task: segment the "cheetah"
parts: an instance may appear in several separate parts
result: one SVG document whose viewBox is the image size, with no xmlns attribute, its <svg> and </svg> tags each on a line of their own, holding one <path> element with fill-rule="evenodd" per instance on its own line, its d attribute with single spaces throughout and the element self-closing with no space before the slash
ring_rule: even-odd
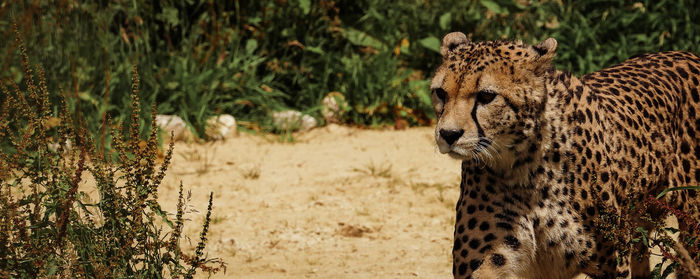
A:
<svg viewBox="0 0 700 279">
<path fill-rule="evenodd" d="M 596 225 L 595 221 L 606 209 L 621 210 L 635 198 L 655 195 L 670 187 L 696 185 L 700 179 L 699 158 L 700 126 L 700 57 L 692 53 L 677 51 L 641 55 L 609 68 L 580 77 L 555 69 L 551 61 L 555 56 L 557 41 L 551 38 L 532 46 L 520 42 L 504 41 L 470 42 L 462 32 L 445 35 L 440 49 L 443 59 L 431 82 L 432 102 L 438 119 L 434 134 L 439 151 L 461 161 L 460 195 L 456 207 L 453 252 L 453 273 L 456 278 L 570 278 L 582 272 L 593 278 L 650 278 L 648 256 L 640 258 L 622 254 Z M 673 191 L 662 200 L 700 220 L 697 191 Z M 686 224 L 680 223 L 681 229 L 688 229 Z"/>
</svg>

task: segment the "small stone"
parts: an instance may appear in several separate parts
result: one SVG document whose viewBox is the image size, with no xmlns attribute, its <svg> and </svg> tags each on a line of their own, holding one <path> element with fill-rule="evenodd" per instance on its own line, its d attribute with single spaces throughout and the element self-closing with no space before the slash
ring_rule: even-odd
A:
<svg viewBox="0 0 700 279">
<path fill-rule="evenodd" d="M 316 119 L 308 115 L 300 113 L 302 112 L 291 110 L 276 112 L 272 114 L 273 122 L 278 129 L 291 131 L 298 130 L 304 131 L 309 130 L 317 126 L 317 122 Z"/>
<path fill-rule="evenodd" d="M 63 147 L 64 152 L 66 151 L 70 151 L 72 148 L 72 142 L 70 139 L 66 139 L 66 141 L 62 144 L 61 144 L 57 142 L 48 143 L 48 149 L 52 152 L 57 152 L 59 148 L 59 147 Z"/>
<path fill-rule="evenodd" d="M 317 122 L 316 119 L 308 115 L 303 115 L 301 121 L 301 125 L 300 130 L 302 131 L 306 131 L 311 129 L 317 126 Z"/>
<path fill-rule="evenodd" d="M 403 118 L 399 117 L 396 117 L 395 120 L 395 126 L 394 126 L 396 130 L 404 130 L 409 127 L 409 124 L 407 120 Z"/>
<path fill-rule="evenodd" d="M 237 131 L 237 127 L 236 122 L 234 117 L 228 114 L 224 114 L 216 116 L 209 118 L 206 122 L 205 133 L 208 140 L 224 140 L 227 136 L 235 134 Z"/>
<path fill-rule="evenodd" d="M 326 123 L 340 123 L 342 117 L 346 110 L 347 104 L 343 95 L 339 92 L 333 91 L 335 92 L 331 92 L 322 99 L 322 104 L 321 111 L 324 119 Z"/>
<path fill-rule="evenodd" d="M 178 116 L 174 115 L 156 115 L 156 119 L 155 119 L 157 126 L 169 135 L 172 133 L 174 141 L 189 141 L 195 138 L 192 133 L 187 126 L 184 120 Z M 167 135 L 166 138 L 170 138 Z"/>
<path fill-rule="evenodd" d="M 344 131 L 343 127 L 337 124 L 330 124 L 325 127 L 325 130 L 332 134 L 339 134 Z"/>
</svg>

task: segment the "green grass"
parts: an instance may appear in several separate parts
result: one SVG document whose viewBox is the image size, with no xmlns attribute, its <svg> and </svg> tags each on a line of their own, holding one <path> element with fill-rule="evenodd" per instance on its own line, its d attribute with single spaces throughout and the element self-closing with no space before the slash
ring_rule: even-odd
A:
<svg viewBox="0 0 700 279">
<path fill-rule="evenodd" d="M 372 0 L 356 1 L 211 1 L 197 0 L 181 2 L 149 1 L 67 1 L 57 5 L 48 1 L 10 0 L 0 8 L 0 29 L 3 36 L 10 37 L 12 20 L 16 21 L 27 42 L 30 56 L 38 58 L 45 67 L 51 100 L 58 100 L 58 86 L 64 87 L 69 111 L 80 111 L 90 132 L 98 136 L 104 115 L 128 125 L 128 76 L 134 63 L 141 69 L 141 101 L 144 108 L 157 101 L 158 113 L 180 115 L 201 135 L 206 118 L 219 113 L 230 113 L 254 130 L 274 132 L 270 114 L 290 107 L 321 119 L 319 105 L 324 96 L 335 91 L 342 93 L 350 106 L 341 122 L 373 127 L 389 125 L 398 119 L 406 119 L 410 125 L 429 125 L 433 116 L 427 87 L 431 73 L 440 62 L 438 51 L 440 38 L 450 31 L 463 31 L 473 40 L 520 39 L 530 44 L 552 36 L 559 41 L 557 67 L 580 75 L 620 62 L 631 56 L 646 52 L 676 49 L 700 52 L 700 11 L 700 7 L 691 1 L 577 1 L 453 0 L 429 1 L 415 0 L 392 2 Z M 8 39 L 0 45 L 0 78 L 20 82 L 24 76 L 12 51 L 18 46 Z M 143 116 L 141 126 L 148 126 L 148 118 Z M 140 134 L 144 137 L 149 133 L 143 128 Z M 151 113 L 146 108 L 141 116 Z"/>
</svg>

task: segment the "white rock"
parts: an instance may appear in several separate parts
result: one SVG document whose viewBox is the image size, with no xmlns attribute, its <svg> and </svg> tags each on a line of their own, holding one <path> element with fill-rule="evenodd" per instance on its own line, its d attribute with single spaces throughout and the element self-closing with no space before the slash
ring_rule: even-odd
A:
<svg viewBox="0 0 700 279">
<path fill-rule="evenodd" d="M 274 125 L 281 129 L 286 130 L 290 129 L 298 123 L 302 114 L 301 112 L 292 110 L 285 111 L 274 112 L 272 115 Z"/>
<path fill-rule="evenodd" d="M 331 92 L 322 99 L 322 104 L 321 111 L 323 116 L 326 123 L 339 123 L 345 111 L 346 103 L 344 97 L 341 93 L 337 92 Z"/>
<path fill-rule="evenodd" d="M 291 110 L 276 112 L 272 114 L 273 122 L 277 127 L 283 130 L 299 130 L 304 131 L 309 130 L 317 126 L 317 122 L 316 119 L 308 115 L 300 113 L 302 112 Z"/>
<path fill-rule="evenodd" d="M 302 117 L 301 124 L 300 130 L 305 131 L 312 129 L 318 125 L 317 120 L 309 115 L 303 115 Z"/>
<path fill-rule="evenodd" d="M 64 152 L 72 150 L 72 142 L 70 139 L 66 139 L 64 143 L 62 144 L 61 144 L 57 142 L 48 143 L 47 148 L 52 152 L 57 152 L 60 146 L 61 147 L 62 145 Z"/>
<path fill-rule="evenodd" d="M 173 140 L 176 141 L 181 140 L 188 141 L 194 138 L 191 132 L 188 128 L 185 121 L 181 118 L 177 116 L 173 115 L 156 115 L 156 123 L 161 130 L 165 131 L 169 135 L 173 132 Z"/>
<path fill-rule="evenodd" d="M 237 127 L 236 122 L 234 117 L 228 114 L 224 114 L 216 116 L 209 118 L 206 122 L 205 133 L 208 140 L 221 140 L 226 138 L 230 134 L 235 134 L 237 131 Z"/>
</svg>

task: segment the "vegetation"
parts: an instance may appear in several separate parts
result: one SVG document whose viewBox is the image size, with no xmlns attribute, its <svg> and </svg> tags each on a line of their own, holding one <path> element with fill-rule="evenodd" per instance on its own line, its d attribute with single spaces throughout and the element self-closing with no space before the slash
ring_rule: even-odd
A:
<svg viewBox="0 0 700 279">
<path fill-rule="evenodd" d="M 503 39 L 521 39 L 530 44 L 552 36 L 559 41 L 557 68 L 583 74 L 614 64 L 639 53 L 676 49 L 700 52 L 700 23 L 693 19 L 700 17 L 700 7 L 688 0 L 636 1 L 528 1 L 524 0 L 352 1 L 269 0 L 265 1 L 55 1 L 9 0 L 0 6 L 0 29 L 4 37 L 10 37 L 12 18 L 17 21 L 29 47 L 30 56 L 39 58 L 45 66 L 50 92 L 62 83 L 70 94 L 66 104 L 72 112 L 79 106 L 90 132 L 97 134 L 104 115 L 127 122 L 129 104 L 127 76 L 135 63 L 141 70 L 142 103 L 145 107 L 157 100 L 159 113 L 180 115 L 202 136 L 205 118 L 218 113 L 231 113 L 248 129 L 272 131 L 270 113 L 289 108 L 300 110 L 320 119 L 319 107 L 321 99 L 331 92 L 341 92 L 349 104 L 349 110 L 342 122 L 370 126 L 390 124 L 396 120 L 406 121 L 411 125 L 428 125 L 432 117 L 428 87 L 431 72 L 439 62 L 439 39 L 446 33 L 458 30 L 469 34 L 472 40 Z M 0 78 L 11 78 L 18 83 L 24 77 L 12 54 L 17 45 L 6 39 L 0 45 Z M 148 129 L 141 129 L 145 137 Z"/>
<path fill-rule="evenodd" d="M 670 205 L 661 199 L 669 191 L 687 190 L 696 191 L 700 190 L 700 185 L 691 187 L 678 187 L 667 189 L 656 197 L 627 197 L 630 202 L 625 210 L 619 212 L 606 206 L 604 201 L 596 195 L 597 205 L 601 210 L 601 216 L 595 221 L 596 229 L 602 232 L 605 239 L 613 242 L 620 256 L 631 256 L 632 261 L 638 261 L 654 252 L 647 250 L 646 255 L 641 249 L 658 249 L 661 261 L 654 266 L 651 272 L 651 278 L 658 279 L 664 279 L 675 272 L 681 272 L 684 276 L 680 278 L 700 278 L 700 241 L 697 237 L 700 227 L 700 223 L 689 215 Z M 670 225 L 666 220 L 668 215 L 677 218 L 678 226 Z"/>
<path fill-rule="evenodd" d="M 196 269 L 215 271 L 224 266 L 220 261 L 203 257 L 211 203 L 195 255 L 188 255 L 179 248 L 185 203 L 182 187 L 175 221 L 159 208 L 156 193 L 172 155 L 172 145 L 160 166 L 156 165 L 158 139 L 153 114 L 177 114 L 203 136 L 205 119 L 219 113 L 231 113 L 244 128 L 259 131 L 280 131 L 272 127 L 271 113 L 292 108 L 321 119 L 319 107 L 324 95 L 340 93 L 347 104 L 341 123 L 375 127 L 398 122 L 424 126 L 433 122 L 428 87 L 431 71 L 438 65 L 440 36 L 452 31 L 464 31 L 472 40 L 519 39 L 531 44 L 552 36 L 559 41 L 556 67 L 579 74 L 590 72 L 642 53 L 678 49 L 700 52 L 700 6 L 689 0 L 632 1 L 424 0 L 390 1 L 364 0 L 353 1 L 307 0 L 225 1 L 198 0 L 176 1 L 74 1 L 10 0 L 0 3 L 0 35 L 25 39 L 0 41 L 0 243 L 0 277 L 23 277 L 103 274 L 107 277 L 134 277 L 191 276 Z M 625 220 L 626 215 L 606 214 L 614 227 L 604 227 L 627 248 L 632 243 L 676 249 L 665 233 L 676 230 L 648 220 L 657 233 L 650 238 L 647 230 Z M 93 202 L 77 186 L 89 174 L 95 179 L 99 198 Z M 669 210 L 655 198 L 632 204 L 630 210 Z M 392 166 L 370 164 L 355 171 L 386 177 Z M 686 259 L 663 254 L 675 264 L 655 269 L 655 278 L 663 278 Z M 248 180 L 260 177 L 259 166 L 242 171 Z M 697 246 L 690 245 L 690 263 L 699 261 Z M 174 228 L 166 241 L 159 221 Z M 28 57 L 36 57 L 45 66 L 31 68 Z M 205 161 L 201 173 L 205 174 L 208 166 Z M 687 245 L 696 239 L 682 239 Z M 682 213 L 669 211 L 682 219 Z M 126 78 L 133 72 L 132 83 Z"/>
<path fill-rule="evenodd" d="M 204 254 L 212 206 L 211 195 L 199 242 L 193 255 L 186 253 L 180 248 L 186 203 L 181 184 L 176 214 L 174 220 L 163 211 L 158 203 L 157 192 L 171 158 L 173 149 L 171 144 L 161 164 L 157 164 L 158 145 L 157 128 L 154 123 L 149 129 L 150 133 L 145 142 L 137 135 L 140 129 L 139 104 L 139 80 L 135 67 L 132 78 L 130 125 L 123 134 L 119 124 L 112 125 L 110 119 L 106 119 L 103 127 L 112 127 L 113 148 L 110 152 L 99 148 L 78 120 L 79 116 L 70 112 L 60 92 L 57 103 L 50 102 L 45 70 L 39 65 L 32 68 L 18 32 L 17 40 L 25 84 L 23 88 L 11 81 L 0 83 L 4 99 L 0 116 L 0 196 L 0 278 L 92 277 L 105 278 L 161 278 L 167 275 L 174 278 L 192 278 L 197 269 L 213 273 L 225 267 L 219 259 L 208 259 Z M 98 197 L 90 196 L 85 181 L 95 186 Z M 161 224 L 167 224 L 171 229 L 164 232 Z M 61 109 L 57 111 L 51 109 L 55 103 Z"/>
</svg>

